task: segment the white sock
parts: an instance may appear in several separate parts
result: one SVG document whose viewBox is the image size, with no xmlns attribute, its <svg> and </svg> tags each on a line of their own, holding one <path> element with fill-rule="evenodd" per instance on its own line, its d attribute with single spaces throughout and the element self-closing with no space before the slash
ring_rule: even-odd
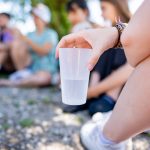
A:
<svg viewBox="0 0 150 150">
<path fill-rule="evenodd" d="M 105 145 L 105 144 L 108 145 L 113 145 L 117 144 L 117 143 L 107 138 L 103 133 L 102 131 L 100 134 L 100 139 L 101 143 Z"/>
</svg>

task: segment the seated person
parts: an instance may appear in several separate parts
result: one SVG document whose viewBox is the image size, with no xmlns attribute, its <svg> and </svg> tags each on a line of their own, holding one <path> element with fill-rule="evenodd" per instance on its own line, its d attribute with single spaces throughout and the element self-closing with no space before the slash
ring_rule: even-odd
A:
<svg viewBox="0 0 150 150">
<path fill-rule="evenodd" d="M 111 49 L 107 51 L 101 56 L 100 60 L 94 69 L 97 72 L 99 72 L 100 78 L 100 80 L 98 84 L 94 86 L 92 84 L 89 88 L 88 93 L 88 109 L 90 114 L 92 115 L 96 113 L 97 112 L 106 112 L 111 111 L 114 107 L 123 86 L 127 80 L 133 69 L 133 68 L 129 66 L 126 62 L 126 58 L 123 50 L 121 49 L 117 49 L 115 50 Z M 116 18 L 120 17 L 120 19 L 124 22 L 129 22 L 131 15 L 131 14 L 129 10 L 127 1 L 122 1 L 120 4 L 120 1 L 108 0 L 101 0 L 101 5 L 102 15 L 105 20 L 109 20 L 112 24 L 113 27 L 116 23 Z"/>
<path fill-rule="evenodd" d="M 45 86 L 50 84 L 53 80 L 53 78 L 57 72 L 57 61 L 55 58 L 55 47 L 57 43 L 58 39 L 57 33 L 53 30 L 48 28 L 47 26 L 50 21 L 51 14 L 50 13 L 48 7 L 42 4 L 38 4 L 35 8 L 32 9 L 32 13 L 34 20 L 36 28 L 37 29 L 33 32 L 28 34 L 28 36 L 23 36 L 20 32 L 20 36 L 18 36 L 13 42 L 12 41 L 10 54 L 15 67 L 18 71 L 10 76 L 9 80 L 0 79 L 0 85 L 3 86 L 20 86 L 24 87 Z"/>
<path fill-rule="evenodd" d="M 77 106 L 72 106 L 67 109 L 63 110 L 66 112 L 76 112 L 81 110 L 88 109 L 89 114 L 92 115 L 96 113 L 97 112 L 106 112 L 110 111 L 114 108 L 116 101 L 123 86 L 124 85 L 133 69 L 133 68 L 129 66 L 126 62 L 126 58 L 123 50 L 121 49 L 117 49 L 115 50 L 111 49 L 107 51 L 100 57 L 100 58 L 97 65 L 95 67 L 91 73 L 90 81 L 89 85 L 88 94 L 88 99 L 86 104 L 85 105 Z M 129 9 L 123 9 L 122 7 L 128 8 L 128 5 L 126 1 L 123 1 L 123 5 L 120 5 L 119 1 L 107 0 L 101 0 L 102 15 L 106 20 L 110 20 L 113 26 L 115 23 L 115 17 L 120 16 L 123 22 L 128 22 L 130 18 L 130 14 Z"/>
<path fill-rule="evenodd" d="M 0 13 L 0 69 L 4 68 L 3 69 L 4 72 L 4 70 L 6 71 L 10 71 L 14 67 L 11 64 L 10 59 L 8 55 L 8 52 L 10 48 L 11 42 L 12 42 L 14 38 L 13 35 L 14 29 L 9 28 L 8 25 L 11 18 L 10 14 L 5 12 L 1 12 L 3 13 Z"/>
<path fill-rule="evenodd" d="M 68 18 L 72 26 L 71 31 L 72 32 L 76 32 L 87 29 L 100 27 L 99 25 L 95 23 L 90 21 L 89 18 L 89 12 L 90 14 L 86 1 L 84 0 L 70 0 L 67 4 L 67 6 Z"/>
<path fill-rule="evenodd" d="M 100 78 L 99 82 L 95 85 L 93 85 L 89 86 L 88 93 L 88 110 L 91 116 L 97 112 L 106 112 L 111 111 L 114 107 L 117 99 L 123 87 L 127 80 L 133 69 L 133 68 L 126 63 L 126 58 L 123 49 L 110 49 L 107 51 L 101 56 L 99 61 L 95 67 L 93 71 L 99 73 L 100 77 Z"/>
<path fill-rule="evenodd" d="M 72 26 L 71 30 L 72 34 L 73 32 L 77 32 L 83 30 L 92 28 L 96 28 L 101 27 L 95 23 L 91 22 L 89 19 L 89 12 L 87 4 L 85 0 L 70 0 L 67 4 L 67 6 L 66 4 L 68 14 L 68 18 Z M 79 110 L 81 109 L 80 106 L 72 106 L 64 104 L 63 103 L 63 108 L 64 112 L 71 112 L 75 110 L 77 111 L 79 108 Z M 99 76 L 98 74 L 97 78 L 92 81 L 92 84 L 99 81 Z"/>
</svg>

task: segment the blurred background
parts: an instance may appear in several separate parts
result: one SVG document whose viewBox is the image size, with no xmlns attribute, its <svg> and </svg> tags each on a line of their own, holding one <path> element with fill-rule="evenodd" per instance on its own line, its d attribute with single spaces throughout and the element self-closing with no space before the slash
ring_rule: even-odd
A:
<svg viewBox="0 0 150 150">
<path fill-rule="evenodd" d="M 16 26 L 25 34 L 34 30 L 35 28 L 33 21 L 31 18 L 30 12 L 32 7 L 41 2 L 45 4 L 50 8 L 52 13 L 52 17 L 51 26 L 55 28 L 59 34 L 61 36 L 66 34 L 70 31 L 69 30 L 70 25 L 68 20 L 67 19 L 67 13 L 65 8 L 67 1 L 68 0 L 54 0 L 56 1 L 50 0 L 0 0 L 0 8 L 1 6 L 0 12 L 7 11 L 12 13 L 13 17 L 11 24 L 12 26 Z M 101 10 L 99 6 L 99 0 L 87 0 L 88 5 L 90 12 L 90 20 L 99 24 L 104 25 L 104 21 L 101 15 Z M 142 2 L 144 0 L 129 0 L 129 6 L 132 13 L 134 13 L 139 6 Z"/>
<path fill-rule="evenodd" d="M 80 31 L 84 29 L 109 27 L 115 25 L 115 19 L 119 18 L 124 22 L 128 22 L 137 9 L 142 4 L 143 0 L 0 0 L 0 150 L 84 150 L 84 147 L 80 141 L 80 129 L 86 122 L 92 119 L 96 122 L 101 121 L 105 118 L 109 117 L 116 103 L 118 97 L 122 89 L 128 78 L 134 69 L 127 63 L 123 49 L 110 49 L 101 56 L 96 66 L 91 72 L 87 98 L 87 104 L 79 106 L 70 106 L 61 103 L 61 89 L 59 65 L 59 61 L 55 59 L 55 55 L 56 45 L 63 36 L 71 33 Z M 150 150 L 150 133 L 147 131 L 133 138 L 133 150 Z M 118 84 L 113 88 L 109 88 L 111 81 L 116 81 Z M 131 148 L 130 144 L 128 150 Z M 118 83 L 118 78 L 120 79 Z"/>
</svg>

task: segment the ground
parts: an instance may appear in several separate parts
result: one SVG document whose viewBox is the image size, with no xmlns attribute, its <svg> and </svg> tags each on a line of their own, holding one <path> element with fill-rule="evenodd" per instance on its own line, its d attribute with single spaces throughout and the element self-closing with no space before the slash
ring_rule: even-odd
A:
<svg viewBox="0 0 150 150">
<path fill-rule="evenodd" d="M 86 111 L 75 114 L 67 114 L 62 112 L 62 107 L 60 91 L 54 88 L 30 89 L 5 88 L 4 88 L 0 88 L 0 150 L 85 150 L 80 143 L 79 136 L 80 127 L 81 127 L 83 123 L 90 119 Z M 134 143 L 134 150 L 150 150 L 150 139 L 149 135 L 145 134 L 141 134 L 133 139 Z"/>
</svg>

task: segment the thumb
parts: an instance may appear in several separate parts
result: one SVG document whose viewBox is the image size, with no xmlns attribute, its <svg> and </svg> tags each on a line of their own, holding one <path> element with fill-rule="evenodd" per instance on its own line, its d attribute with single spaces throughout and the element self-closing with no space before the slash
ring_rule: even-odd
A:
<svg viewBox="0 0 150 150">
<path fill-rule="evenodd" d="M 94 67 L 98 61 L 102 53 L 100 50 L 94 48 L 92 54 L 92 55 L 88 63 L 88 69 L 91 71 Z"/>
</svg>

